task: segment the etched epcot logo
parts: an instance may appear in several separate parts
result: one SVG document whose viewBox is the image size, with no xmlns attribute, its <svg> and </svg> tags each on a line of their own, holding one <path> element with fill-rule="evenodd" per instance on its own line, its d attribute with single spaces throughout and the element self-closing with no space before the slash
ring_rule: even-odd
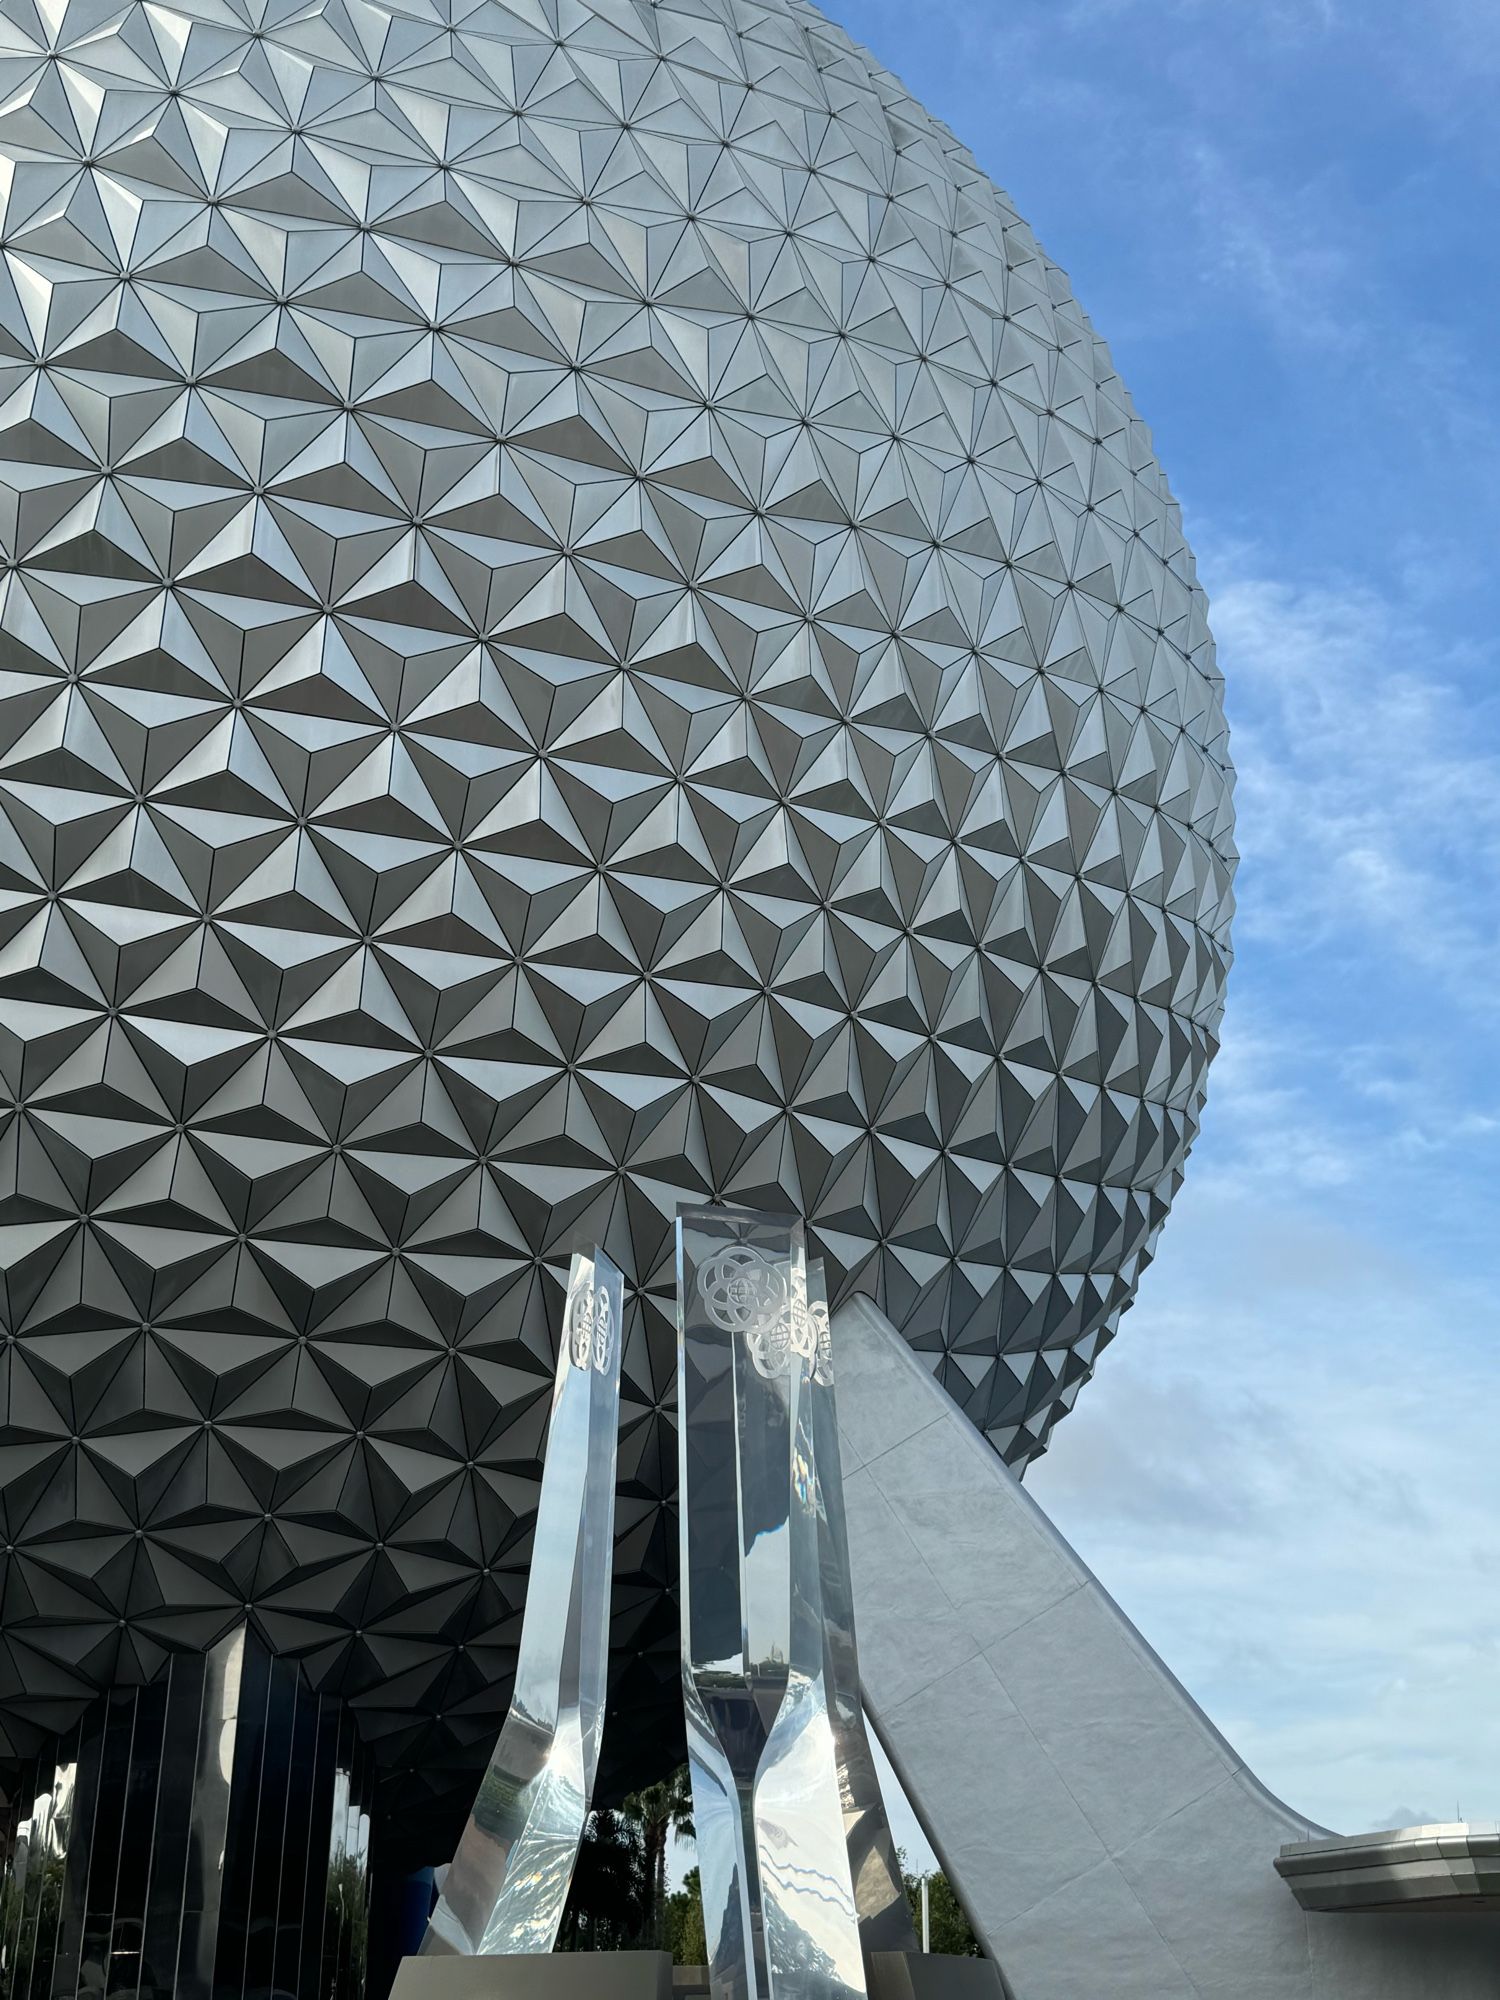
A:
<svg viewBox="0 0 1500 2000">
<path fill-rule="evenodd" d="M 793 1309 L 784 1263 L 748 1243 L 729 1246 L 706 1260 L 696 1275 L 699 1294 L 709 1320 L 728 1334 L 744 1336 L 752 1362 L 759 1373 L 771 1379 L 784 1373 L 796 1340 L 792 1321 Z"/>
<path fill-rule="evenodd" d="M 403 1825 L 461 1800 L 505 1698 L 515 1605 L 480 1565 L 526 1532 L 568 1250 L 596 1239 L 624 1269 L 621 1560 L 630 1580 L 628 1700 L 646 1701 L 672 1606 L 658 1495 L 671 1477 L 673 1212 L 707 1198 L 805 1216 L 833 1298 L 871 1293 L 1014 1465 L 1040 1449 L 1132 1297 L 1192 1142 L 1223 998 L 1233 857 L 1226 737 L 1202 594 L 1148 436 L 1062 275 L 954 138 L 818 12 L 788 2 L 576 5 L 563 11 L 331 0 L 268 16 L 241 0 L 115 8 L 5 8 L 1 291 L 0 1074 L 9 1097 L 0 1307 L 11 1342 L 1 1485 L 8 1567 L 0 1713 L 54 1724 L 62 1704 L 214 1635 L 250 1601 L 272 1643 L 360 1702 L 402 1784 Z"/>
<path fill-rule="evenodd" d="M 575 1293 L 569 1313 L 568 1332 L 570 1356 L 574 1366 L 581 1370 L 592 1368 L 599 1373 L 606 1372 L 612 1358 L 613 1318 L 608 1290 L 594 1283 L 587 1283 Z"/>
<path fill-rule="evenodd" d="M 814 1374 L 816 1379 L 825 1384 L 832 1384 L 834 1380 L 830 1315 L 824 1298 L 820 1297 L 811 1303 L 809 1310 L 812 1322 L 812 1340 L 811 1351 L 814 1361 Z"/>
<path fill-rule="evenodd" d="M 613 1357 L 614 1324 L 608 1293 L 596 1287 L 592 1344 L 592 1364 L 595 1372 L 602 1374 L 607 1370 Z"/>
</svg>

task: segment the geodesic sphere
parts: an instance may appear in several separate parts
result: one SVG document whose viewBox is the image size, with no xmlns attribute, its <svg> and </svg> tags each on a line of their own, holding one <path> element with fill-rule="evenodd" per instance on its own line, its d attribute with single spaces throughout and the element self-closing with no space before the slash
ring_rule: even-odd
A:
<svg viewBox="0 0 1500 2000">
<path fill-rule="evenodd" d="M 436 1795 L 487 1745 L 508 1691 L 568 1250 L 600 1239 L 627 1275 L 619 1623 L 623 1700 L 671 1685 L 671 1225 L 676 1203 L 713 1198 L 804 1214 L 837 1296 L 870 1291 L 1015 1465 L 1039 1449 L 1133 1294 L 1192 1139 L 1222 1001 L 1233 854 L 1225 733 L 1202 593 L 1146 433 L 1063 277 L 966 152 L 838 29 L 798 0 L 168 0 L 0 9 L 0 542 L 0 1034 L 7 1421 L 0 1443 L 5 1575 L 0 1704 L 35 1721 L 254 1610 L 274 1643 L 359 1702 L 391 1761 Z"/>
</svg>

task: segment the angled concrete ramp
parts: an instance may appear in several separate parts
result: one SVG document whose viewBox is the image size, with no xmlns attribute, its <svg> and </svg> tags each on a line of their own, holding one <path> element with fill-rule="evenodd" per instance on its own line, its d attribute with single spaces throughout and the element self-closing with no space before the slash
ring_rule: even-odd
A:
<svg viewBox="0 0 1500 2000">
<path fill-rule="evenodd" d="M 1302 1910 L 1274 1866 L 1280 1847 L 1321 1833 L 1266 1792 L 997 1457 L 873 1305 L 856 1299 L 834 1318 L 835 1352 L 864 1699 L 871 1719 L 987 1949 L 1020 2000 L 1500 2000 L 1500 1915 L 1316 1914 Z"/>
</svg>

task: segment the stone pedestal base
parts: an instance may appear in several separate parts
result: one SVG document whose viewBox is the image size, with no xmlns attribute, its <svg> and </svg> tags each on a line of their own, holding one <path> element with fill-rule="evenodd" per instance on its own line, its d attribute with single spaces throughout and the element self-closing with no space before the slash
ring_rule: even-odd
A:
<svg viewBox="0 0 1500 2000">
<path fill-rule="evenodd" d="M 672 1964 L 667 1954 L 656 1950 L 493 1956 L 432 1955 L 403 1958 L 390 2000 L 672 2000 Z"/>
<path fill-rule="evenodd" d="M 935 1953 L 879 1952 L 867 1956 L 868 2000 L 1004 2000 L 1004 1990 L 997 1967 L 992 1960 Z"/>
</svg>

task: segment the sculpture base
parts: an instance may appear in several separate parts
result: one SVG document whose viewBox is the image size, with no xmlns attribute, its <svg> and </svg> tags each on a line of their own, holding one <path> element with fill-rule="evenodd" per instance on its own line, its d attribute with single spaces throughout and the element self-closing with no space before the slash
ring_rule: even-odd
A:
<svg viewBox="0 0 1500 2000">
<path fill-rule="evenodd" d="M 997 1965 L 990 1959 L 934 1953 L 888 1952 L 869 1953 L 866 1964 L 869 2000 L 1004 2000 L 1004 1990 Z"/>
<path fill-rule="evenodd" d="M 665 1951 L 632 1951 L 469 1956 L 440 1954 L 403 1958 L 391 1993 L 391 2000 L 579 2000 L 585 1993 L 589 2000 L 672 2000 L 672 1963 Z"/>
</svg>

